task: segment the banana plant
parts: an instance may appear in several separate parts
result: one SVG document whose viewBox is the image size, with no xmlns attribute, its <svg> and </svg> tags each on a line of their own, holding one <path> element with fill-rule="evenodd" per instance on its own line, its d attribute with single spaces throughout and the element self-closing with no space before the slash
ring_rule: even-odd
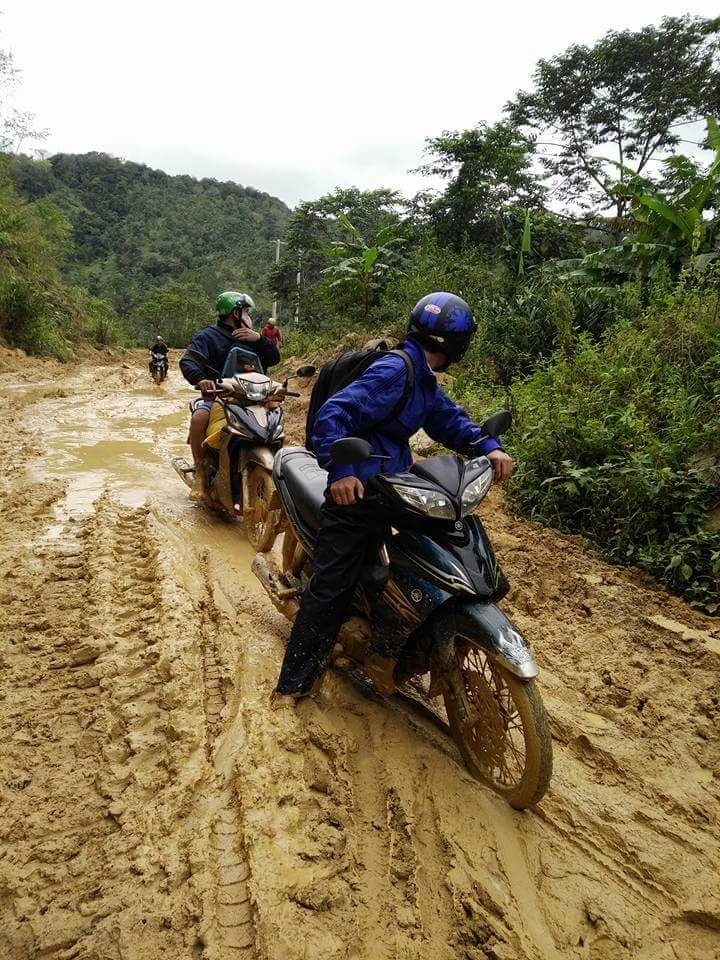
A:
<svg viewBox="0 0 720 960">
<path fill-rule="evenodd" d="M 408 262 L 402 252 L 406 240 L 395 235 L 396 225 L 391 225 L 379 230 L 371 246 L 366 242 L 358 229 L 342 210 L 337 218 L 348 234 L 347 240 L 336 241 L 323 251 L 325 255 L 339 260 L 322 271 L 329 281 L 329 288 L 342 288 L 356 295 L 366 314 L 376 300 L 380 289 L 390 277 L 402 273 Z"/>
<path fill-rule="evenodd" d="M 720 127 L 714 118 L 707 118 L 707 143 L 715 155 L 707 170 L 702 171 L 694 160 L 682 155 L 674 156 L 664 161 L 665 173 L 662 184 L 658 185 L 614 161 L 623 172 L 625 179 L 612 185 L 614 193 L 631 201 L 625 224 L 628 235 L 620 244 L 591 254 L 579 260 L 559 262 L 558 269 L 566 278 L 581 277 L 596 279 L 607 273 L 628 273 L 649 267 L 659 259 L 666 259 L 676 271 L 686 264 L 695 269 L 701 269 L 720 256 Z"/>
</svg>

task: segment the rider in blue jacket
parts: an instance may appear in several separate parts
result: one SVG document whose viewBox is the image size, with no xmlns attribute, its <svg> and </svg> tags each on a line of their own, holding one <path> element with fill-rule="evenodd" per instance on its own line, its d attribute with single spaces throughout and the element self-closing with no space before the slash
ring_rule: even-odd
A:
<svg viewBox="0 0 720 960">
<path fill-rule="evenodd" d="M 351 601 L 357 579 L 369 552 L 381 544 L 392 521 L 385 508 L 364 497 L 364 486 L 373 474 L 403 472 L 413 463 L 408 439 L 422 427 L 432 439 L 461 454 L 489 456 L 498 481 L 509 479 L 513 464 L 496 439 L 484 438 L 478 425 L 441 390 L 435 375 L 463 357 L 477 328 L 468 304 L 453 294 L 438 291 L 420 300 L 412 310 L 406 339 L 400 348 L 411 358 L 414 374 L 412 388 L 402 408 L 388 421 L 388 412 L 396 409 L 405 392 L 408 373 L 403 357 L 388 352 L 372 364 L 357 380 L 331 396 L 319 410 L 313 426 L 312 444 L 319 461 L 330 475 L 313 559 L 314 573 L 306 590 L 291 632 L 275 695 L 305 696 L 324 670 Z M 355 436 L 369 440 L 376 454 L 387 456 L 389 460 L 368 460 L 356 466 L 337 466 L 330 459 L 330 448 L 334 440 Z M 383 638 L 374 638 L 374 651 L 381 656 Z"/>
</svg>

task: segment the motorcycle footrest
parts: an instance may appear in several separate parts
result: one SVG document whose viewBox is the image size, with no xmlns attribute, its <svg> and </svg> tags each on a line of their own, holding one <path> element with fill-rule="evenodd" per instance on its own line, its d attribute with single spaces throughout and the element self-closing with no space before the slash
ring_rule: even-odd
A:
<svg viewBox="0 0 720 960">
<path fill-rule="evenodd" d="M 261 581 L 266 590 L 280 600 L 284 601 L 298 599 L 301 593 L 300 589 L 283 585 L 282 576 L 274 562 L 259 554 L 252 562 L 252 570 Z"/>
</svg>

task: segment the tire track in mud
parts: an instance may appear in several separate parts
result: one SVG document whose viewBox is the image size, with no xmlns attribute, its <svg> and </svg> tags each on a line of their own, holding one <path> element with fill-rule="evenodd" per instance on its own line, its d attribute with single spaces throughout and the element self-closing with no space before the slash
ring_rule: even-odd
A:
<svg viewBox="0 0 720 960">
<path fill-rule="evenodd" d="M 255 949 L 256 933 L 249 885 L 250 877 L 249 863 L 242 839 L 237 800 L 233 796 L 231 787 L 226 786 L 217 799 L 218 811 L 212 826 L 211 845 L 215 862 L 215 898 L 213 923 L 208 936 L 209 960 L 231 956 L 251 960 L 257 956 Z"/>
<path fill-rule="evenodd" d="M 346 679 L 332 674 L 312 701 L 275 713 L 268 704 L 288 626 L 248 585 L 229 530 L 210 525 L 184 504 L 185 489 L 161 487 L 161 506 L 123 507 L 110 476 L 105 494 L 82 517 L 53 516 L 63 494 L 63 482 L 44 479 L 31 445 L 0 440 L 0 597 L 3 603 L 0 808 L 0 926 L 9 960 L 77 958 L 303 960 L 608 960 L 720 960 L 720 915 L 716 871 L 720 850 L 720 700 L 716 689 L 720 634 L 715 625 L 625 571 L 611 570 L 582 552 L 577 543 L 487 509 L 489 528 L 513 586 L 505 608 L 534 643 L 556 746 L 555 777 L 539 811 L 517 815 L 470 778 L 439 731 L 391 702 L 365 700 Z M 105 378 L 127 417 L 148 392 L 132 369 Z M 97 378 L 81 375 L 76 403 L 97 405 Z M 32 436 L 28 422 L 12 403 L 10 437 Z"/>
<path fill-rule="evenodd" d="M 250 866 L 242 835 L 241 802 L 233 787 L 232 776 L 232 756 L 237 743 L 244 735 L 236 717 L 228 717 L 226 729 L 222 729 L 222 712 L 227 705 L 222 686 L 231 685 L 238 668 L 237 658 L 223 657 L 219 638 L 224 635 L 236 640 L 236 630 L 216 602 L 219 589 L 211 556 L 206 550 L 199 555 L 199 562 L 204 574 L 204 597 L 201 603 L 201 632 L 206 730 L 205 747 L 209 762 L 213 765 L 214 778 L 205 794 L 210 823 L 209 844 L 213 865 L 213 885 L 206 905 L 210 920 L 203 934 L 206 960 L 225 960 L 236 957 L 240 960 L 255 960 L 257 953 L 255 948 L 256 934 L 250 886 Z M 230 605 L 224 597 L 224 608 Z"/>
<path fill-rule="evenodd" d="M 213 592 L 211 583 L 206 578 L 205 585 L 205 597 L 201 603 L 200 613 L 201 617 L 201 634 L 204 705 L 206 724 L 206 735 L 205 742 L 208 759 L 212 759 L 213 749 L 221 724 L 221 715 L 226 703 L 221 682 L 221 667 L 220 656 L 217 646 L 217 638 L 221 627 L 220 614 L 213 600 Z M 210 561 L 208 553 L 204 551 L 198 560 L 204 569 Z"/>
<path fill-rule="evenodd" d="M 0 921 L 9 958 L 114 956 L 118 934 L 127 942 L 143 940 L 150 955 L 181 955 L 194 927 L 192 894 L 184 889 L 177 896 L 176 877 L 187 869 L 188 837 L 163 820 L 170 792 L 181 806 L 183 788 L 172 781 L 192 751 L 171 746 L 168 733 L 178 745 L 184 735 L 175 710 L 173 669 L 164 646 L 169 638 L 163 631 L 162 571 L 156 546 L 157 534 L 148 511 L 117 508 L 103 495 L 89 516 L 57 523 L 52 508 L 63 500 L 60 484 L 36 484 L 19 472 L 9 498 L 3 489 L 0 533 L 4 541 L 0 565 L 8 614 L 3 621 L 3 667 L 8 683 L 2 715 L 6 744 L 3 760 L 15 772 L 2 777 L 2 839 L 9 844 L 0 860 Z M 134 876 L 142 896 L 127 896 Z"/>
<path fill-rule="evenodd" d="M 422 926 L 417 885 L 417 861 L 404 810 L 397 791 L 388 782 L 388 769 L 364 745 L 372 743 L 373 735 L 367 717 L 345 717 L 344 724 L 355 748 L 350 757 L 353 830 L 358 841 L 355 853 L 358 875 L 358 929 L 359 939 L 368 955 L 386 958 L 415 954 L 417 947 L 413 942 L 421 936 Z"/>
</svg>

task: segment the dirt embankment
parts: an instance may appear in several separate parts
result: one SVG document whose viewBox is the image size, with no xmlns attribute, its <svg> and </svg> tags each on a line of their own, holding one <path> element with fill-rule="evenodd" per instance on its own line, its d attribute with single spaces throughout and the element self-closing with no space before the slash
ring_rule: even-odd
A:
<svg viewBox="0 0 720 960">
<path fill-rule="evenodd" d="M 720 629 L 631 572 L 612 569 L 587 556 L 575 541 L 506 517 L 497 498 L 484 509 L 499 555 L 514 586 L 505 608 L 534 644 L 555 742 L 555 776 L 539 810 L 518 815 L 467 776 L 450 741 L 396 702 L 370 701 L 340 676 L 330 675 L 319 694 L 294 710 L 271 711 L 268 704 L 288 628 L 249 577 L 250 552 L 240 532 L 192 507 L 168 460 L 184 451 L 185 390 L 173 365 L 169 382 L 156 389 L 142 366 L 72 367 L 2 356 L 0 366 L 4 416 L 0 486 L 1 705 L 0 827 L 0 958 L 28 958 L 328 960 L 501 960 L 681 960 L 720 957 L 719 853 Z"/>
</svg>

